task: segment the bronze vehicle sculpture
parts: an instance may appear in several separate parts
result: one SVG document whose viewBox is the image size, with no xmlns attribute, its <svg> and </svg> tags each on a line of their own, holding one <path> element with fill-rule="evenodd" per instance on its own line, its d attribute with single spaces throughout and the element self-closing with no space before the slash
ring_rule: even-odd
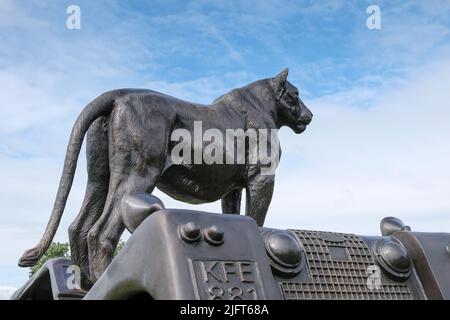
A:
<svg viewBox="0 0 450 320">
<path fill-rule="evenodd" d="M 393 217 L 384 218 L 380 224 L 381 236 L 361 236 L 350 234 L 295 229 L 285 230 L 258 227 L 253 219 L 240 215 L 221 215 L 188 210 L 160 209 L 148 216 L 136 229 L 102 276 L 89 288 L 76 287 L 76 272 L 71 259 L 59 258 L 50 260 L 13 295 L 12 299 L 22 300 L 39 299 L 62 300 L 74 299 L 97 300 L 135 299 L 257 300 L 271 299 L 298 300 L 377 300 L 450 299 L 450 233 L 414 232 L 400 220 Z M 148 196 L 139 195 L 140 202 L 130 202 L 128 210 L 139 210 L 146 200 L 149 209 L 158 202 Z"/>
</svg>

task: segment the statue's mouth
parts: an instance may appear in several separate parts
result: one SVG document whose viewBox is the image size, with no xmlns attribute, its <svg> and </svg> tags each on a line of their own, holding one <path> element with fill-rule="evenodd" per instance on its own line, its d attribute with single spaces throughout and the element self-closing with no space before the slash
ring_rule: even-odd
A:
<svg viewBox="0 0 450 320">
<path fill-rule="evenodd" d="M 303 122 L 300 122 L 297 124 L 292 128 L 295 133 L 298 134 L 299 134 L 305 131 L 308 124 Z"/>
</svg>

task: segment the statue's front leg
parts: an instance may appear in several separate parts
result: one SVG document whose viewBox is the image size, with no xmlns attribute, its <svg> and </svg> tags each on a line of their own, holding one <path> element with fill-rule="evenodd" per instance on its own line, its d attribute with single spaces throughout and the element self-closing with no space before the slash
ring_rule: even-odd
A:
<svg viewBox="0 0 450 320">
<path fill-rule="evenodd" d="M 240 214 L 241 201 L 242 189 L 235 189 L 230 192 L 224 196 L 221 200 L 222 208 L 222 213 L 231 214 Z"/>
<path fill-rule="evenodd" d="M 246 192 L 246 215 L 252 217 L 256 222 L 259 226 L 263 226 L 265 219 L 271 200 L 274 188 L 274 175 L 258 175 L 250 180 L 247 187 Z"/>
</svg>

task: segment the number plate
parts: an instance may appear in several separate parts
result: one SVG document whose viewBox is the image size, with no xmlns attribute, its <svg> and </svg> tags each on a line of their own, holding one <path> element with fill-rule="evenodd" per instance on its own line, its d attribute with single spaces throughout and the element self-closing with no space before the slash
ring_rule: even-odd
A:
<svg viewBox="0 0 450 320">
<path fill-rule="evenodd" d="M 265 298 L 257 263 L 255 261 L 241 260 L 215 260 L 193 259 L 188 261 L 190 262 L 191 274 L 194 285 L 197 299 L 222 300 L 256 300 Z"/>
</svg>

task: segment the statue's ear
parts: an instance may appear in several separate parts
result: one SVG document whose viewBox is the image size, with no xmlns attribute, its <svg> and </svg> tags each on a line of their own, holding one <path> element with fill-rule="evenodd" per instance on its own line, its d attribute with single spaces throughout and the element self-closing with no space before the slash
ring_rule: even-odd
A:
<svg viewBox="0 0 450 320">
<path fill-rule="evenodd" d="M 281 98 L 281 97 L 286 89 L 286 84 L 289 70 L 286 68 L 275 77 L 273 79 L 273 87 L 276 94 L 277 98 Z"/>
</svg>

